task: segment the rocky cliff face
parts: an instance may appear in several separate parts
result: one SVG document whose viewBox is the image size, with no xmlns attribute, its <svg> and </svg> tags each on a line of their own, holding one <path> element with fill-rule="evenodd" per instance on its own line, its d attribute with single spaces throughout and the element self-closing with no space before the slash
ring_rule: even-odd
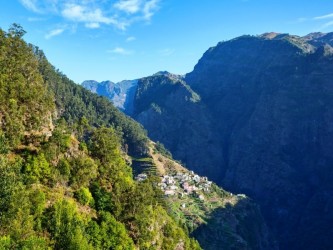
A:
<svg viewBox="0 0 333 250">
<path fill-rule="evenodd" d="M 219 182 L 232 190 L 249 194 L 260 203 L 267 219 L 279 236 L 282 249 L 323 249 L 332 248 L 330 241 L 333 232 L 328 228 L 331 223 L 332 213 L 328 211 L 323 214 L 317 214 L 320 208 L 330 207 L 332 191 L 327 185 L 332 182 L 331 176 L 333 159 L 332 155 L 333 123 L 333 83 L 332 79 L 333 65 L 332 49 L 326 41 L 330 35 L 315 36 L 314 40 L 308 37 L 304 38 L 285 35 L 254 37 L 245 36 L 220 44 L 208 50 L 192 72 L 186 76 L 186 81 L 196 92 L 200 93 L 202 100 L 206 105 L 219 131 L 219 140 L 222 144 L 219 168 L 223 170 Z"/>
</svg>

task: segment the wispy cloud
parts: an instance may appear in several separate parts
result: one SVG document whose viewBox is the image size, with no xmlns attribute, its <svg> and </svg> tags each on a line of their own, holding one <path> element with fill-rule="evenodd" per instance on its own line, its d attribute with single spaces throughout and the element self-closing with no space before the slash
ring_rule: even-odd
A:
<svg viewBox="0 0 333 250">
<path fill-rule="evenodd" d="M 318 20 L 329 19 L 333 19 L 333 13 L 331 13 L 329 14 L 320 16 L 314 17 L 314 20 Z"/>
<path fill-rule="evenodd" d="M 38 12 L 36 13 L 40 12 L 40 11 L 37 6 L 37 0 L 20 0 L 21 4 L 26 8 L 34 12 Z"/>
<path fill-rule="evenodd" d="M 158 51 L 159 55 L 164 56 L 172 56 L 170 55 L 174 54 L 175 50 L 174 49 L 166 48 Z"/>
<path fill-rule="evenodd" d="M 133 54 L 133 51 L 124 49 L 125 48 L 119 47 L 117 47 L 113 49 L 106 51 L 109 53 L 121 55 L 129 55 Z"/>
<path fill-rule="evenodd" d="M 153 0 L 145 2 L 143 9 L 144 18 L 149 21 L 154 14 L 157 9 L 158 4 L 159 0 Z"/>
<path fill-rule="evenodd" d="M 328 21 L 330 22 L 327 22 L 321 26 L 321 30 L 323 30 L 329 27 L 333 26 L 333 21 Z"/>
<path fill-rule="evenodd" d="M 60 29 L 55 29 L 50 31 L 50 32 L 45 35 L 45 38 L 48 39 L 53 38 L 51 37 L 57 36 L 61 34 L 65 31 L 65 29 L 59 28 Z"/>
<path fill-rule="evenodd" d="M 160 0 L 119 0 L 118 2 L 114 4 L 115 8 L 128 14 L 141 14 L 142 19 L 149 21 L 153 15 L 154 15 L 158 8 L 158 4 Z"/>
<path fill-rule="evenodd" d="M 149 22 L 158 9 L 159 4 L 161 0 L 116 0 L 112 1 L 100 0 L 52 0 L 19 0 L 24 7 L 33 12 L 41 16 L 42 15 L 57 16 L 63 18 L 62 22 L 70 22 L 84 25 L 86 28 L 95 29 L 102 27 L 103 25 L 112 26 L 120 30 L 124 30 L 134 23 L 144 21 Z"/>
<path fill-rule="evenodd" d="M 80 22 L 85 23 L 86 28 L 99 28 L 101 23 L 102 24 L 106 24 L 108 25 L 112 24 L 116 26 L 116 27 L 120 29 L 124 29 L 126 28 L 126 24 L 122 22 L 120 22 L 114 18 L 105 16 L 100 8 L 94 8 L 96 9 L 88 8 L 88 7 L 76 4 L 66 4 L 61 13 L 64 18 L 68 20 L 70 20 L 74 22 Z"/>
<path fill-rule="evenodd" d="M 115 8 L 128 13 L 132 14 L 137 13 L 140 9 L 141 1 L 139 0 L 121 0 L 114 4 L 114 6 Z"/>
<path fill-rule="evenodd" d="M 86 22 L 85 27 L 92 29 L 96 29 L 100 27 L 100 23 L 96 22 L 89 22 L 91 23 L 87 23 Z"/>
<path fill-rule="evenodd" d="M 328 13 L 330 14 L 320 15 L 322 16 L 317 16 L 312 18 L 313 21 L 321 22 L 321 25 L 319 29 L 321 31 L 326 29 L 332 26 L 333 26 L 333 13 Z"/>
<path fill-rule="evenodd" d="M 136 40 L 136 38 L 132 36 L 131 36 L 127 38 L 126 41 L 127 42 L 131 42 Z"/>
</svg>

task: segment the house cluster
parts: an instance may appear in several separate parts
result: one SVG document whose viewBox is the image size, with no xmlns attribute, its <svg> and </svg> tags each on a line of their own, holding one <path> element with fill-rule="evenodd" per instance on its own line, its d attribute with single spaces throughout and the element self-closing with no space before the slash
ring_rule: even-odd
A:
<svg viewBox="0 0 333 250">
<path fill-rule="evenodd" d="M 173 175 L 165 175 L 161 177 L 161 181 L 159 185 L 166 196 L 172 196 L 177 194 L 181 196 L 192 194 L 192 193 L 197 194 L 199 199 L 204 200 L 204 196 L 198 191 L 202 191 L 206 193 L 210 192 L 212 182 L 208 181 L 207 177 L 201 177 L 197 175 L 192 171 L 188 173 L 177 173 Z"/>
</svg>

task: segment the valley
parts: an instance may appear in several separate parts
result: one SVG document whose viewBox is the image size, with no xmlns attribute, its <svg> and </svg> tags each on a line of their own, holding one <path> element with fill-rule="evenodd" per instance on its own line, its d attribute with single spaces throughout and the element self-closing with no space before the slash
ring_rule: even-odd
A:
<svg viewBox="0 0 333 250">
<path fill-rule="evenodd" d="M 330 209 L 332 202 L 332 139 L 332 94 L 333 86 L 331 81 L 333 56 L 332 41 L 332 33 L 313 33 L 302 37 L 288 34 L 266 33 L 258 36 L 242 36 L 228 41 L 222 42 L 207 50 L 191 72 L 183 76 L 179 76 L 166 72 L 160 72 L 151 76 L 137 79 L 136 92 L 126 101 L 133 104 L 133 110 L 128 114 L 141 123 L 153 140 L 162 142 L 175 158 L 200 175 L 206 176 L 221 186 L 235 193 L 244 193 L 259 203 L 266 222 L 277 238 L 280 249 L 332 249 L 330 240 L 332 233 L 330 227 L 332 215 Z M 319 216 L 320 211 L 328 211 Z M 112 97 L 106 96 L 112 101 Z"/>
</svg>

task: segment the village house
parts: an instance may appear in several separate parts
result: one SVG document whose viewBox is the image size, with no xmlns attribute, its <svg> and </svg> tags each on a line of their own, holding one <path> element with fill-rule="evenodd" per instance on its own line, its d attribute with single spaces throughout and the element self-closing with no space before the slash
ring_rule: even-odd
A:
<svg viewBox="0 0 333 250">
<path fill-rule="evenodd" d="M 160 186 L 162 190 L 166 189 L 167 187 L 168 186 L 164 183 L 159 183 L 158 186 Z"/>
<path fill-rule="evenodd" d="M 176 194 L 176 193 L 180 195 L 180 198 L 182 198 L 186 195 L 188 195 L 199 190 L 209 194 L 212 182 L 208 181 L 207 177 L 201 177 L 195 174 L 192 170 L 190 173 L 183 173 L 179 172 L 167 175 L 161 176 L 161 181 L 158 185 L 165 194 L 167 196 L 171 196 Z M 204 200 L 204 195 L 200 195 L 199 193 L 196 193 L 200 200 Z"/>
<path fill-rule="evenodd" d="M 177 186 L 173 185 L 168 187 L 170 188 L 168 189 L 173 190 L 177 190 L 179 188 Z"/>
<path fill-rule="evenodd" d="M 165 190 L 164 194 L 167 196 L 171 196 L 175 195 L 175 191 L 173 190 Z"/>
<path fill-rule="evenodd" d="M 199 183 L 201 180 L 200 176 L 196 175 L 194 175 L 193 180 L 197 183 Z"/>
<path fill-rule="evenodd" d="M 142 173 L 142 174 L 137 175 L 135 178 L 137 181 L 143 181 L 147 179 L 147 174 Z"/>
</svg>

